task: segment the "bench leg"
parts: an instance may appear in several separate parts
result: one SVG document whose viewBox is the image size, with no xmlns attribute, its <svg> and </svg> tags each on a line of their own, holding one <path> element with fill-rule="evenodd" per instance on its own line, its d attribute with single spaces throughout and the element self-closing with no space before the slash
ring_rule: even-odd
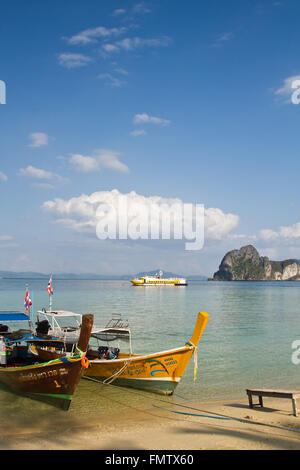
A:
<svg viewBox="0 0 300 470">
<path fill-rule="evenodd" d="M 294 416 L 298 416 L 298 414 L 296 404 L 296 399 L 294 398 L 292 398 L 293 412 Z"/>
<path fill-rule="evenodd" d="M 249 403 L 249 407 L 252 408 L 253 408 L 253 404 L 252 395 L 250 392 L 248 395 Z"/>
<path fill-rule="evenodd" d="M 262 395 L 259 395 L 259 403 L 262 408 L 263 406 L 263 399 Z"/>
</svg>

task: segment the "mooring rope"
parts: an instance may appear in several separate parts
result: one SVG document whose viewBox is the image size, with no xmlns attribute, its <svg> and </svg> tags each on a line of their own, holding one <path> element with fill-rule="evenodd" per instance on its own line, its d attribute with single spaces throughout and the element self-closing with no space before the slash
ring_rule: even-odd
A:
<svg viewBox="0 0 300 470">
<path fill-rule="evenodd" d="M 228 416 L 218 413 L 213 414 L 207 410 L 203 410 L 174 402 L 173 401 L 172 405 L 192 410 L 206 413 L 210 413 L 209 415 L 194 413 L 182 412 L 161 407 L 156 405 L 152 403 L 152 407 L 166 411 L 177 414 L 191 416 L 204 417 L 213 419 L 226 420 L 230 420 L 240 422 L 245 424 L 249 424 L 268 427 L 276 428 L 296 432 L 300 432 L 300 429 L 271 424 L 267 423 L 263 423 L 241 418 L 236 418 Z M 139 392 L 132 390 L 110 383 L 84 376 L 83 378 L 91 381 L 105 385 L 110 385 L 125 392 L 141 396 Z M 159 401 L 167 404 L 171 404 L 167 401 L 159 398 L 149 397 L 143 395 L 145 398 L 150 399 L 155 401 Z"/>
</svg>

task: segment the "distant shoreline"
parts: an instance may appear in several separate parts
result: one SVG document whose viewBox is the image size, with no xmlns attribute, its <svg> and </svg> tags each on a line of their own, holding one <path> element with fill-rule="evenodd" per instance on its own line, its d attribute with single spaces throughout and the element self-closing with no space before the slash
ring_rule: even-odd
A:
<svg viewBox="0 0 300 470">
<path fill-rule="evenodd" d="M 103 281 L 107 280 L 112 281 L 130 281 L 134 276 L 126 278 L 122 277 L 114 277 L 92 278 L 88 278 L 82 277 L 84 278 L 76 277 L 73 278 L 55 277 L 56 282 L 57 281 L 95 281 L 95 280 L 99 281 Z M 31 276 L 25 277 L 13 277 L 0 276 L 0 280 L 45 280 L 49 278 L 47 277 L 29 277 Z M 185 277 L 190 281 L 207 281 L 210 279 L 206 278 L 193 278 Z"/>
</svg>

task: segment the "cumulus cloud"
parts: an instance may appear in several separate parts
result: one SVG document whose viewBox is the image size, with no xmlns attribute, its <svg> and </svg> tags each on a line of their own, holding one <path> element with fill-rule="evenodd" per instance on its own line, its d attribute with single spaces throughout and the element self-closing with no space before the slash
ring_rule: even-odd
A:
<svg viewBox="0 0 300 470">
<path fill-rule="evenodd" d="M 48 144 L 48 136 L 46 133 L 40 132 L 34 132 L 30 134 L 29 135 L 30 142 L 29 146 L 32 147 L 38 147 L 47 146 Z"/>
<path fill-rule="evenodd" d="M 8 178 L 6 174 L 1 171 L 0 172 L 0 181 L 3 181 L 4 182 L 8 180 Z"/>
<path fill-rule="evenodd" d="M 52 179 L 53 175 L 53 173 L 52 172 L 37 168 L 33 166 L 30 165 L 25 168 L 21 168 L 18 173 L 21 176 L 38 179 L 48 179 L 46 180 Z"/>
<path fill-rule="evenodd" d="M 79 154 L 72 154 L 69 159 L 69 163 L 78 171 L 87 173 L 96 171 L 102 168 L 107 168 L 112 170 L 121 172 L 125 173 L 129 172 L 128 166 L 119 160 L 120 153 L 112 150 L 103 149 L 99 149 L 94 151 L 92 156 L 83 155 Z"/>
<path fill-rule="evenodd" d="M 270 241 L 280 239 L 293 239 L 300 238 L 300 222 L 299 222 L 289 226 L 280 226 L 278 230 L 279 231 L 275 231 L 270 229 L 265 229 L 260 231 L 260 236 L 262 239 Z"/>
<path fill-rule="evenodd" d="M 114 208 L 120 217 L 127 217 L 131 210 L 137 206 L 151 212 L 156 217 L 158 213 L 163 213 L 165 218 L 174 217 L 174 227 L 182 218 L 182 213 L 183 201 L 177 198 L 165 198 L 158 196 L 146 196 L 140 195 L 133 191 L 127 194 L 123 194 L 115 189 L 111 191 L 101 191 L 93 193 L 89 195 L 83 194 L 80 196 L 65 200 L 58 198 L 45 202 L 43 205 L 44 210 L 51 212 L 56 218 L 56 222 L 65 227 L 74 231 L 81 232 L 95 232 L 99 217 L 98 209 L 101 204 L 106 204 Z M 236 214 L 224 213 L 221 209 L 215 208 L 208 208 L 204 210 L 205 226 L 205 234 L 207 238 L 212 239 L 219 240 L 228 235 L 239 223 L 239 218 Z M 126 200 L 126 209 L 122 206 L 120 201 Z M 158 223 L 157 230 L 161 229 Z"/>
<path fill-rule="evenodd" d="M 133 120 L 134 124 L 146 124 L 148 123 L 155 124 L 163 126 L 168 126 L 170 123 L 170 121 L 165 119 L 160 118 L 148 115 L 147 113 L 143 113 L 141 114 L 137 114 L 135 115 Z"/>
<path fill-rule="evenodd" d="M 275 91 L 274 93 L 276 98 L 277 99 L 284 103 L 293 103 L 298 104 L 300 103 L 296 103 L 298 101 L 300 93 L 299 91 L 300 87 L 300 75 L 295 75 L 293 76 L 287 77 L 283 82 L 282 86 L 276 90 Z"/>
<path fill-rule="evenodd" d="M 87 66 L 92 60 L 90 57 L 83 54 L 71 53 L 62 53 L 58 55 L 58 64 L 66 68 L 75 68 Z"/>
<path fill-rule="evenodd" d="M 21 168 L 17 174 L 20 176 L 36 180 L 41 180 L 43 181 L 32 185 L 37 188 L 50 189 L 54 189 L 53 182 L 64 183 L 68 181 L 68 178 L 63 177 L 55 173 L 29 165 L 25 168 Z M 43 180 L 47 180 L 46 184 Z M 51 180 L 51 184 L 47 181 Z"/>
</svg>

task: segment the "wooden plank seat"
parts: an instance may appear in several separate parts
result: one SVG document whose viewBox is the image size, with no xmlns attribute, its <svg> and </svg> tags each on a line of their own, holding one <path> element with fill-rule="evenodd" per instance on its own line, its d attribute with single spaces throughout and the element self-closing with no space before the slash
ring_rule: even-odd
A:
<svg viewBox="0 0 300 470">
<path fill-rule="evenodd" d="M 249 402 L 249 407 L 254 409 L 254 406 L 259 406 L 263 407 L 263 397 L 269 397 L 278 398 L 291 399 L 292 401 L 293 412 L 294 416 L 298 416 L 298 412 L 296 404 L 296 400 L 300 397 L 300 391 L 277 390 L 263 389 L 245 389 L 248 396 Z M 258 396 L 259 402 L 258 404 L 253 404 L 253 396 Z"/>
</svg>

